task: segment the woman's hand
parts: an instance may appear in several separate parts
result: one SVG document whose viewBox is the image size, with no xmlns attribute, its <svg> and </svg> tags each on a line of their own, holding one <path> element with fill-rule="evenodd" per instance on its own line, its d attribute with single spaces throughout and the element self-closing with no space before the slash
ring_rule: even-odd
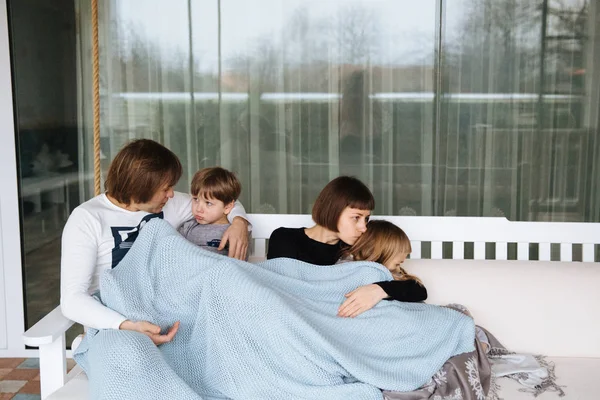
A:
<svg viewBox="0 0 600 400">
<path fill-rule="evenodd" d="M 343 317 L 348 317 L 353 318 L 374 307 L 378 302 L 387 297 L 386 293 L 378 284 L 370 284 L 368 285 L 362 286 L 346 294 L 345 295 L 346 299 L 338 310 L 338 316 Z"/>
<path fill-rule="evenodd" d="M 240 217 L 235 217 L 230 226 L 224 233 L 218 250 L 223 250 L 228 242 L 229 246 L 228 256 L 236 259 L 245 260 L 246 258 L 248 247 L 248 221 Z"/>
<path fill-rule="evenodd" d="M 175 322 L 166 334 L 161 334 L 161 328 L 156 325 L 146 321 L 135 321 L 125 320 L 118 328 L 122 330 L 127 330 L 139 332 L 148 336 L 157 346 L 164 343 L 170 342 L 173 338 L 178 330 L 179 326 L 179 321 Z"/>
</svg>

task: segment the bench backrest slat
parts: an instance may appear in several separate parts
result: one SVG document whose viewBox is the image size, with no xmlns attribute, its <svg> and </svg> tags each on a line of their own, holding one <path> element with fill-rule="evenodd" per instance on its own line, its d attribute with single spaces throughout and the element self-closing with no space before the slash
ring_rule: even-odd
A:
<svg viewBox="0 0 600 400">
<path fill-rule="evenodd" d="M 516 260 L 529 260 L 535 257 L 540 260 L 549 260 L 572 261 L 575 254 L 581 253 L 580 257 L 576 255 L 577 260 L 592 262 L 596 259 L 596 245 L 600 243 L 600 223 L 546 222 L 512 222 L 505 218 L 487 217 L 436 217 L 402 216 L 373 216 L 374 219 L 385 219 L 401 227 L 408 235 L 411 240 L 413 251 L 410 258 L 417 259 L 424 257 L 422 246 L 430 246 L 430 254 L 424 256 L 434 259 L 450 258 L 457 259 L 472 258 L 480 260 L 492 258 L 506 260 L 516 250 Z M 253 227 L 253 243 L 252 259 L 258 259 L 266 257 L 267 241 L 273 231 L 279 227 L 309 227 L 315 225 L 309 214 L 249 214 Z M 511 253 L 510 243 L 516 244 Z M 560 252 L 553 257 L 553 249 Z M 535 248 L 539 249 L 536 256 Z M 473 252 L 467 252 L 470 247 Z"/>
</svg>

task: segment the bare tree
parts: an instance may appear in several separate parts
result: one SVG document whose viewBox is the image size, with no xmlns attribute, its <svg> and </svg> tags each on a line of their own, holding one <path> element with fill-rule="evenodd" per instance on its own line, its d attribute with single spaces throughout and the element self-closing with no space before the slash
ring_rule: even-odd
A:
<svg viewBox="0 0 600 400">
<path fill-rule="evenodd" d="M 380 22 L 376 14 L 372 8 L 368 9 L 359 5 L 351 5 L 342 9 L 335 19 L 336 23 L 333 27 L 332 37 L 338 50 L 339 57 L 338 61 L 341 63 L 360 64 L 368 61 L 378 52 L 378 40 L 380 32 Z"/>
<path fill-rule="evenodd" d="M 456 43 L 446 43 L 446 65 L 448 74 L 460 77 L 460 86 L 447 88 L 451 90 L 463 90 L 477 92 L 513 92 L 523 85 L 534 80 L 538 69 L 531 66 L 539 64 L 540 32 L 540 11 L 531 2 L 520 0 L 474 0 L 466 9 L 464 20 Z"/>
</svg>

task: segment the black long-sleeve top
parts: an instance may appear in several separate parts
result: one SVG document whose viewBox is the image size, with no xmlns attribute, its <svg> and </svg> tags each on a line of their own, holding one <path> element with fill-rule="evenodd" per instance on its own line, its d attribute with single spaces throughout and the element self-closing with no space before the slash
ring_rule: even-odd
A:
<svg viewBox="0 0 600 400">
<path fill-rule="evenodd" d="M 335 244 L 328 244 L 316 241 L 307 236 L 305 232 L 305 228 L 282 228 L 275 229 L 270 237 L 268 246 L 267 259 L 283 257 L 295 259 L 309 263 L 319 265 L 334 265 L 340 258 L 343 251 L 349 246 L 341 241 Z M 394 280 L 388 281 L 376 282 L 385 292 L 389 296 L 386 300 L 394 300 L 408 302 L 420 302 L 426 300 L 427 296 L 427 289 L 414 280 L 410 280 L 402 281 Z"/>
</svg>

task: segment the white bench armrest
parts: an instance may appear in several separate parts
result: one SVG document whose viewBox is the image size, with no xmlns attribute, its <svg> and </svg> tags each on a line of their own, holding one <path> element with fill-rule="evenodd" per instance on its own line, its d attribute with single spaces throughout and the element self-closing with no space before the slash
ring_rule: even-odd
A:
<svg viewBox="0 0 600 400">
<path fill-rule="evenodd" d="M 75 323 L 65 317 L 64 317 L 59 306 L 58 306 L 23 334 L 24 341 L 27 346 L 38 347 L 41 345 L 51 344 L 64 335 L 67 330 Z"/>
<path fill-rule="evenodd" d="M 65 332 L 75 323 L 64 317 L 59 306 L 48 314 L 23 334 L 24 342 L 27 346 L 39 347 L 40 373 L 41 398 L 45 399 L 55 391 L 64 386 L 66 379 L 66 353 Z"/>
</svg>

